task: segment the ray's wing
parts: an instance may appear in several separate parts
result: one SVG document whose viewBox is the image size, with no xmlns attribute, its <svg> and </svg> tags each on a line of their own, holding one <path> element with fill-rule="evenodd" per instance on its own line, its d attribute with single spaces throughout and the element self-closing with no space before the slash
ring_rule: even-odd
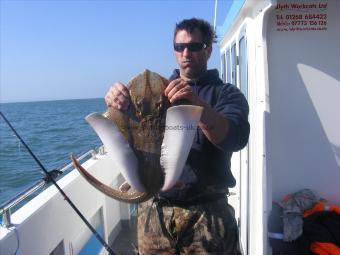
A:
<svg viewBox="0 0 340 255">
<path fill-rule="evenodd" d="M 106 118 L 101 114 L 97 113 L 91 113 L 86 118 L 87 121 L 99 136 L 109 154 L 109 157 L 113 159 L 114 164 L 121 173 L 128 183 L 134 188 L 143 193 L 145 190 L 139 179 L 138 172 L 138 162 L 135 154 L 123 136 L 116 125 L 110 120 Z"/>
<path fill-rule="evenodd" d="M 165 179 L 162 191 L 168 190 L 172 188 L 180 177 L 191 148 L 196 132 L 199 120 L 200 120 L 203 108 L 199 106 L 187 105 L 171 106 L 167 111 L 165 132 L 162 145 L 160 162 L 165 174 Z"/>
</svg>

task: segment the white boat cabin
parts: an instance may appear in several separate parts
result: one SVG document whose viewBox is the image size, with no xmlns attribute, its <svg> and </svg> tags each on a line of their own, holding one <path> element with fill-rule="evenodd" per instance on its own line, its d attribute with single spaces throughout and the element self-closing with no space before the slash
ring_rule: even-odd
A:
<svg viewBox="0 0 340 255">
<path fill-rule="evenodd" d="M 272 251 L 268 241 L 268 217 L 271 211 L 273 201 L 278 202 L 286 195 L 307 188 L 313 191 L 317 197 L 326 199 L 332 204 L 340 204 L 340 102 L 338 98 L 340 94 L 340 2 L 335 0 L 298 1 L 294 0 L 263 1 L 255 0 L 239 0 L 233 2 L 226 16 L 224 23 L 217 27 L 221 59 L 221 71 L 224 81 L 236 85 L 247 97 L 250 108 L 249 120 L 251 125 L 250 139 L 247 148 L 233 155 L 232 164 L 233 173 L 237 180 L 237 186 L 231 190 L 230 203 L 235 207 L 240 229 L 241 242 L 244 254 L 271 254 Z"/>
</svg>

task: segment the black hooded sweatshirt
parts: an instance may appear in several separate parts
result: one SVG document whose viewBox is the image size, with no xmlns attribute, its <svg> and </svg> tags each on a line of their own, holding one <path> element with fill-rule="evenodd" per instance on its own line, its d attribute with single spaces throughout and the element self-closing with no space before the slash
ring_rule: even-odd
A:
<svg viewBox="0 0 340 255">
<path fill-rule="evenodd" d="M 221 143 L 216 145 L 210 142 L 205 136 L 200 128 L 198 128 L 195 138 L 183 171 L 179 181 L 186 185 L 177 188 L 175 187 L 166 192 L 160 192 L 159 197 L 169 200 L 184 201 L 189 201 L 200 194 L 206 194 L 207 188 L 210 190 L 227 190 L 228 187 L 234 187 L 236 183 L 231 171 L 231 159 L 232 153 L 242 149 L 248 142 L 250 127 L 248 120 L 249 107 L 246 99 L 240 90 L 235 86 L 231 84 L 224 84 L 220 78 L 217 69 L 206 71 L 198 80 L 187 81 L 192 87 L 193 91 L 199 98 L 207 103 L 216 111 L 228 119 L 230 127 L 228 135 Z M 169 79 L 172 80 L 179 78 L 179 71 L 177 68 Z"/>
</svg>

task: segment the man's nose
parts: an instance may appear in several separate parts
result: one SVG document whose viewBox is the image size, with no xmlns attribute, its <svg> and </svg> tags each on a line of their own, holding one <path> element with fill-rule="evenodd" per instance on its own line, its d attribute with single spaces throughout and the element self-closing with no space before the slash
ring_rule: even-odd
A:
<svg viewBox="0 0 340 255">
<path fill-rule="evenodd" d="M 186 56 L 191 55 L 191 52 L 186 46 L 183 52 L 183 56 Z"/>
</svg>

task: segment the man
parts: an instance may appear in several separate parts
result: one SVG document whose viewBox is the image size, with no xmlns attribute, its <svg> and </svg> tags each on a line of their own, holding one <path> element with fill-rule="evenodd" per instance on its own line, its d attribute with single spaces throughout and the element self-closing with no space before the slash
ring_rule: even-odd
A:
<svg viewBox="0 0 340 255">
<path fill-rule="evenodd" d="M 203 111 L 198 130 L 181 177 L 177 185 L 169 191 L 160 193 L 153 199 L 139 205 L 138 212 L 138 248 L 140 254 L 220 254 L 229 255 L 240 254 L 238 236 L 238 231 L 233 209 L 227 202 L 228 187 L 235 186 L 235 181 L 230 170 L 230 161 L 232 152 L 242 149 L 248 141 L 249 131 L 248 114 L 249 110 L 247 102 L 242 93 L 234 86 L 230 84 L 225 84 L 219 79 L 218 70 L 207 70 L 207 63 L 212 51 L 212 45 L 215 37 L 214 32 L 210 24 L 202 20 L 193 18 L 188 20 L 184 20 L 177 24 L 174 33 L 174 48 L 179 70 L 175 70 L 165 91 L 166 95 L 172 104 L 184 99 L 195 105 L 203 106 Z M 106 105 L 122 109 L 127 109 L 129 102 L 129 92 L 122 83 L 116 83 L 105 96 Z"/>
</svg>

